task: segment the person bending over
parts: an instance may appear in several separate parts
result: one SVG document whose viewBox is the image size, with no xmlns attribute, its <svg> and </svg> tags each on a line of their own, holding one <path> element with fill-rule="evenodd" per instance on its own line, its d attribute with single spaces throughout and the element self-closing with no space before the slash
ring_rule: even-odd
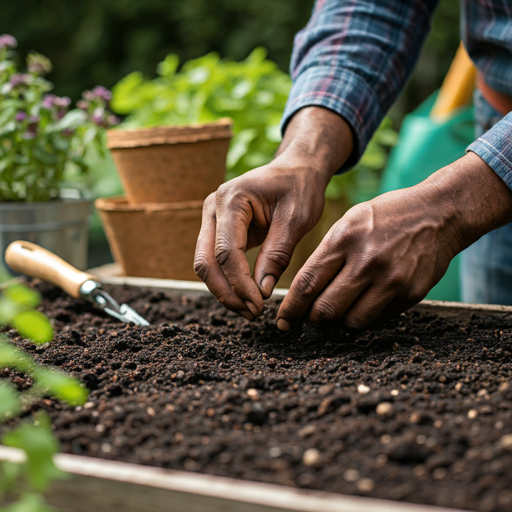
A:
<svg viewBox="0 0 512 512">
<path fill-rule="evenodd" d="M 195 271 L 224 306 L 252 320 L 262 312 L 264 299 L 269 297 L 300 239 L 315 226 L 323 211 L 325 190 L 332 175 L 354 167 L 385 114 L 402 89 L 416 61 L 438 0 L 318 0 L 308 25 L 295 37 L 291 68 L 294 83 L 282 119 L 283 140 L 273 161 L 226 183 L 206 199 L 195 259 Z M 463 300 L 512 304 L 512 174 L 512 108 L 512 4 L 507 0 L 462 0 L 462 39 L 480 74 L 475 106 L 479 138 L 467 148 L 466 155 L 414 187 L 390 192 L 351 208 L 332 228 L 296 276 L 277 314 L 277 327 L 285 332 L 307 318 L 315 323 L 339 319 L 349 328 L 362 329 L 377 321 L 399 314 L 421 300 L 445 273 L 452 258 L 463 250 Z M 244 251 L 262 244 L 252 278 Z"/>
</svg>

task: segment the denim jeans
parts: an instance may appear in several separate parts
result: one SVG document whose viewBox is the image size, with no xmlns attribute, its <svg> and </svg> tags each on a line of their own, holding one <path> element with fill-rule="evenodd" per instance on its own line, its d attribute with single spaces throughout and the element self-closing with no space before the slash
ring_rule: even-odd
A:
<svg viewBox="0 0 512 512">
<path fill-rule="evenodd" d="M 512 305 L 512 224 L 508 224 L 485 235 L 464 251 L 461 255 L 460 275 L 461 279 L 461 294 L 463 302 Z M 477 139 L 488 130 L 504 116 L 486 102 L 481 93 L 477 90 L 474 97 L 475 111 L 475 134 Z"/>
</svg>

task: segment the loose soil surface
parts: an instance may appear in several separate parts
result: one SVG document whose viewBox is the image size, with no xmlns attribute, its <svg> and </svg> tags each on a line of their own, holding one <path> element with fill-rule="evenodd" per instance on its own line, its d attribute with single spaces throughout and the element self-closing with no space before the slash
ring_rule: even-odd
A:
<svg viewBox="0 0 512 512">
<path fill-rule="evenodd" d="M 54 342 L 37 347 L 10 331 L 10 337 L 43 364 L 58 367 L 81 379 L 91 391 L 88 403 L 73 410 L 50 399 L 42 400 L 34 408 L 48 411 L 64 452 L 148 465 L 321 490 L 489 512 L 512 511 L 512 315 L 468 313 L 443 317 L 424 309 L 412 311 L 366 333 L 350 333 L 335 325 L 323 329 L 309 325 L 281 334 L 273 324 L 278 301 L 270 301 L 262 317 L 251 323 L 227 311 L 212 297 L 194 298 L 126 287 L 108 288 L 117 301 L 128 303 L 151 322 L 151 328 L 123 324 L 45 284 L 35 283 L 43 295 L 42 309 L 52 320 L 56 334 Z M 30 380 L 0 369 L 0 377 L 12 378 L 21 390 L 30 385 Z"/>
</svg>

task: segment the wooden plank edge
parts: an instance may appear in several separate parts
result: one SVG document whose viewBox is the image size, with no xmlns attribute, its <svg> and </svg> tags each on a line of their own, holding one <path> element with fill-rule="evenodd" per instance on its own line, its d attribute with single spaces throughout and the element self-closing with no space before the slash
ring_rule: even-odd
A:
<svg viewBox="0 0 512 512">
<path fill-rule="evenodd" d="M 58 468 L 75 476 L 85 477 L 112 482 L 121 482 L 128 485 L 154 488 L 187 494 L 196 497 L 201 496 L 207 500 L 212 499 L 222 500 L 230 510 L 244 511 L 243 505 L 255 505 L 261 507 L 261 511 L 276 510 L 287 512 L 370 512 L 466 512 L 459 510 L 370 498 L 351 496 L 327 492 L 296 489 L 289 487 L 207 475 L 163 469 L 127 463 L 67 454 L 57 454 L 54 459 Z M 24 454 L 21 450 L 0 445 L 0 460 L 20 463 L 24 461 Z M 232 508 L 235 503 L 241 507 Z"/>
<path fill-rule="evenodd" d="M 205 284 L 201 282 L 153 278 L 134 277 L 115 275 L 118 270 L 117 264 L 109 264 L 89 270 L 89 272 L 101 278 L 104 283 L 109 284 L 126 285 L 151 288 L 162 290 L 172 291 L 194 295 L 210 293 Z M 422 306 L 440 307 L 445 308 L 497 312 L 512 313 L 512 306 L 488 304 L 474 304 L 457 302 L 430 300 L 423 300 L 417 305 Z M 278 289 L 274 290 L 272 297 L 277 298 L 282 298 L 288 293 L 289 289 Z"/>
</svg>

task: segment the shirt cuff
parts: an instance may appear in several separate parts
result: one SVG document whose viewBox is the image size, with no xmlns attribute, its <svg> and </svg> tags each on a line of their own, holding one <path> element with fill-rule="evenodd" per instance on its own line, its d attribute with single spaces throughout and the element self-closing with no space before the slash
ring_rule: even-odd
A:
<svg viewBox="0 0 512 512">
<path fill-rule="evenodd" d="M 465 152 L 473 152 L 481 158 L 501 177 L 508 187 L 512 190 L 512 113 L 510 113 L 488 131 L 469 146 Z"/>
<path fill-rule="evenodd" d="M 294 82 L 284 111 L 281 123 L 281 130 L 283 135 L 290 120 L 295 113 L 302 108 L 310 106 L 319 106 L 332 110 L 344 118 L 353 130 L 355 141 L 353 153 L 338 173 L 344 172 L 355 166 L 361 157 L 371 137 L 382 121 L 383 116 L 379 102 L 374 92 L 360 76 L 346 69 L 320 67 L 316 66 L 303 70 Z"/>
</svg>

